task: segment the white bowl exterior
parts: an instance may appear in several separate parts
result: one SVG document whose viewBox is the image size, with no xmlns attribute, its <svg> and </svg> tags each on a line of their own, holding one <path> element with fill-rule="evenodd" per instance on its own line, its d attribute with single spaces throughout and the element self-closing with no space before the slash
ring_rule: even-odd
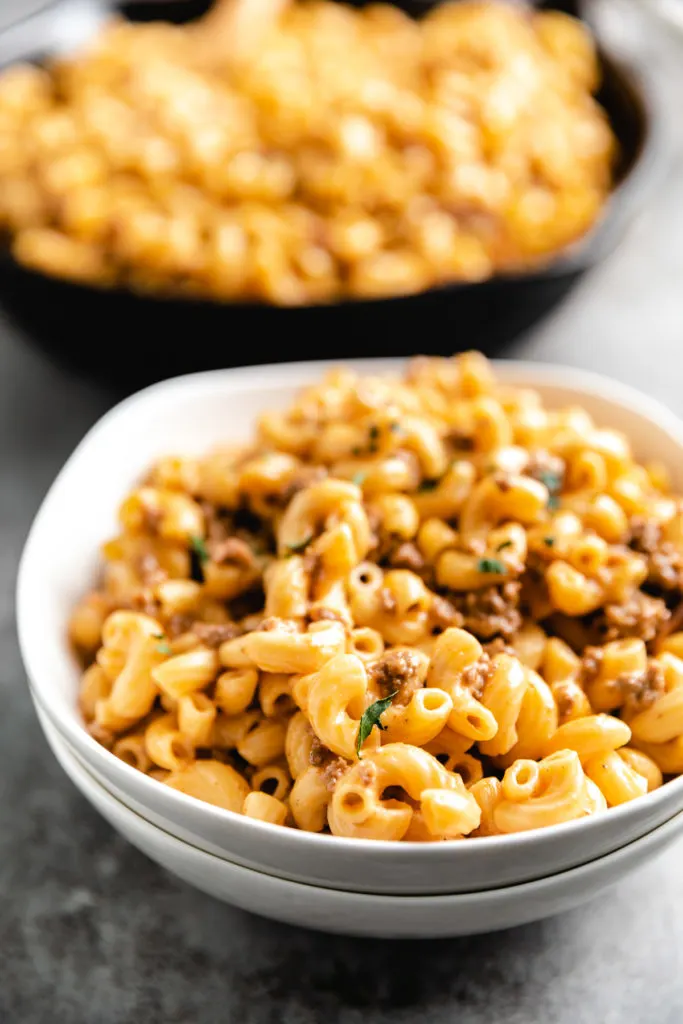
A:
<svg viewBox="0 0 683 1024">
<path fill-rule="evenodd" d="M 221 858 L 215 857 L 157 828 L 118 801 L 94 780 L 47 721 L 42 722 L 49 743 L 61 766 L 87 800 L 140 851 L 178 877 L 210 895 L 248 911 L 292 925 L 348 935 L 383 938 L 435 938 L 468 935 L 513 927 L 566 911 L 589 900 L 665 850 L 683 833 L 683 812 L 635 842 L 589 864 L 536 881 L 480 893 L 433 896 L 385 896 L 341 891 L 298 883 L 253 871 Z"/>
<path fill-rule="evenodd" d="M 327 363 L 310 363 L 212 372 L 179 378 L 152 386 L 120 404 L 95 425 L 65 465 L 43 503 L 28 537 L 19 572 L 17 608 L 20 645 L 35 699 L 68 745 L 110 790 L 160 826 L 201 847 L 252 868 L 310 884 L 377 893 L 421 893 L 470 892 L 518 883 L 588 862 L 644 835 L 683 808 L 683 779 L 677 779 L 645 797 L 599 816 L 537 832 L 451 844 L 401 844 L 341 839 L 270 826 L 197 801 L 139 773 L 95 742 L 83 728 L 77 709 L 78 670 L 65 638 L 70 609 L 97 576 L 99 545 L 116 531 L 116 511 L 123 496 L 160 455 L 172 453 L 199 453 L 217 444 L 247 439 L 255 417 L 267 409 L 285 407 L 301 386 L 318 380 Z M 670 467 L 675 485 L 683 491 L 683 424 L 668 410 L 632 389 L 596 375 L 560 367 L 501 361 L 495 369 L 506 382 L 537 388 L 549 406 L 581 404 L 602 424 L 623 430 L 631 438 L 637 457 L 661 459 Z M 351 364 L 366 372 L 395 372 L 402 363 L 394 360 L 369 360 Z"/>
</svg>

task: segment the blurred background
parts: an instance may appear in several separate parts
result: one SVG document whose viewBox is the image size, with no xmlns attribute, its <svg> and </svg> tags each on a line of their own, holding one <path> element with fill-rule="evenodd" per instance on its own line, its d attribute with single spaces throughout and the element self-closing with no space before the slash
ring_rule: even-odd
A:
<svg viewBox="0 0 683 1024">
<path fill-rule="evenodd" d="M 3 113 L 0 161 L 0 220 L 5 230 L 0 262 L 0 302 L 15 328 L 57 360 L 123 389 L 190 369 L 317 356 L 323 334 L 327 357 L 475 348 L 503 356 L 516 340 L 571 298 L 573 310 L 616 287 L 660 319 L 674 298 L 668 280 L 677 265 L 677 202 L 666 207 L 664 193 L 677 187 L 681 135 L 675 115 L 680 87 L 678 0 L 596 0 L 535 3 L 544 13 L 532 23 L 505 5 L 434 5 L 406 0 L 405 9 L 428 17 L 417 25 L 394 8 L 372 6 L 362 18 L 331 3 L 280 17 L 281 0 L 226 0 L 213 6 L 201 0 L 157 0 L 112 9 L 102 0 L 62 0 L 31 17 L 34 5 L 3 0 L 0 17 L 11 28 L 0 35 L 0 109 Z M 139 23 L 169 17 L 188 26 L 104 29 L 109 15 L 121 11 Z M 24 62 L 49 59 L 50 78 Z M 652 241 L 639 246 L 637 231 L 652 232 Z M 556 9 L 582 15 L 584 22 L 570 20 Z"/>
<path fill-rule="evenodd" d="M 590 0 L 584 5 L 605 50 L 626 64 L 626 92 L 615 87 L 610 98 L 635 168 L 646 136 L 654 141 L 648 172 L 597 241 L 569 256 L 560 275 L 535 266 L 524 281 L 481 280 L 430 299 L 336 304 L 313 311 L 252 305 L 245 308 L 99 292 L 21 269 L 6 253 L 0 269 L 0 689 L 4 711 L 0 719 L 0 961 L 0 1020 L 10 1023 L 163 1021 L 316 1022 L 326 1019 L 355 1024 L 369 1015 L 375 1024 L 416 1020 L 475 1024 L 496 1018 L 512 1024 L 651 1024 L 678 1024 L 683 1017 L 683 996 L 679 980 L 683 938 L 676 909 L 683 897 L 679 850 L 672 852 L 600 901 L 540 925 L 471 940 L 391 945 L 318 936 L 262 921 L 216 903 L 163 874 L 117 836 L 80 798 L 48 752 L 31 708 L 15 638 L 13 589 L 21 545 L 45 491 L 81 436 L 122 394 L 150 380 L 197 367 L 309 357 L 453 351 L 464 344 L 499 354 L 589 368 L 637 386 L 683 414 L 680 349 L 683 320 L 683 133 L 679 111 L 683 88 L 683 35 L 674 22 L 683 0 Z M 0 37 L 0 62 L 39 51 L 84 26 L 95 7 L 85 2 L 57 27 L 47 21 Z M 0 0 L 0 26 L 7 28 L 43 5 L 31 0 Z M 7 180 L 0 175 L 0 206 L 7 201 Z M 23 258 L 36 261 L 30 244 Z"/>
</svg>

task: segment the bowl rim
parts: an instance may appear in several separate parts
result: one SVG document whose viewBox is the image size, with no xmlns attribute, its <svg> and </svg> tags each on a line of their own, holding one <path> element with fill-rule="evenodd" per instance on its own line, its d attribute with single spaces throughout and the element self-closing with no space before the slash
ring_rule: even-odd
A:
<svg viewBox="0 0 683 1024">
<path fill-rule="evenodd" d="M 257 384 L 261 393 L 287 385 L 300 388 L 320 378 L 324 370 L 341 365 L 368 374 L 389 374 L 404 367 L 408 359 L 390 357 L 348 360 L 322 360 L 213 370 L 176 377 L 154 383 L 117 403 L 91 426 L 62 467 L 44 497 L 30 527 L 19 562 L 15 600 L 18 642 L 30 692 L 69 746 L 83 751 L 83 757 L 104 763 L 103 774 L 120 774 L 122 790 L 129 788 L 125 780 L 134 778 L 142 793 L 146 789 L 152 804 L 161 784 L 121 760 L 91 737 L 75 714 L 63 715 L 49 701 L 49 667 L 41 664 L 40 626 L 33 612 L 34 549 L 38 548 L 41 535 L 50 527 L 51 505 L 62 488 L 69 486 L 83 452 L 101 447 L 100 435 L 116 430 L 117 423 L 139 407 L 160 400 L 167 403 L 177 396 L 206 395 L 207 391 L 223 394 L 250 390 Z M 567 388 L 623 406 L 667 432 L 683 448 L 683 421 L 659 401 L 626 384 L 599 373 L 557 364 L 546 364 L 528 360 L 492 360 L 497 378 L 523 387 L 550 386 Z M 340 837 L 273 825 L 199 800 L 170 787 L 164 787 L 164 800 L 181 814 L 184 807 L 224 825 L 226 833 L 235 828 L 252 833 L 254 840 L 277 837 L 277 841 L 314 850 L 316 846 L 359 852 L 359 856 L 382 849 L 388 856 L 399 857 L 408 850 L 424 860 L 438 855 L 444 844 Z M 550 833 L 568 835 L 580 830 L 587 836 L 605 820 L 602 813 L 534 830 L 476 838 L 476 848 L 482 851 L 506 847 L 512 852 L 531 848 L 539 837 Z M 634 806 L 654 808 L 676 794 L 683 809 L 683 774 L 657 789 L 607 812 L 613 825 L 632 816 Z M 459 843 L 448 848 L 454 867 L 463 845 Z"/>
<path fill-rule="evenodd" d="M 480 906 L 513 896 L 532 897 L 552 888 L 558 883 L 581 879 L 598 869 L 605 869 L 633 856 L 635 849 L 646 849 L 660 840 L 683 830 L 683 810 L 641 836 L 618 848 L 584 863 L 534 879 L 510 885 L 469 892 L 433 894 L 395 894 L 360 892 L 323 887 L 313 883 L 297 881 L 270 874 L 217 856 L 171 833 L 145 818 L 109 791 L 94 777 L 49 721 L 45 722 L 39 712 L 38 716 L 53 754 L 70 781 L 80 789 L 71 772 L 80 777 L 83 789 L 94 790 L 101 801 L 114 807 L 114 813 L 135 820 L 136 827 L 147 834 L 156 833 L 172 846 L 183 847 L 200 860 L 206 858 L 216 866 L 226 864 L 232 869 L 273 880 L 276 885 L 285 887 L 294 895 L 304 889 L 324 892 L 327 898 L 332 894 L 360 905 L 366 903 L 377 905 L 378 900 L 385 906 L 406 906 L 406 901 L 426 907 L 438 905 L 443 907 L 445 901 L 455 909 L 467 903 L 475 903 Z M 67 761 L 70 772 L 62 762 Z"/>
</svg>

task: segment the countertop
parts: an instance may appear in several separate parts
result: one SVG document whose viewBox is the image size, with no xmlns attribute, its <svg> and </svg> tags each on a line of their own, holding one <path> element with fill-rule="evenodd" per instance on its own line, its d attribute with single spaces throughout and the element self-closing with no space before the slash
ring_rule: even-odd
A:
<svg viewBox="0 0 683 1024">
<path fill-rule="evenodd" d="M 49 752 L 31 709 L 16 641 L 13 594 L 18 558 L 30 521 L 55 473 L 88 427 L 109 407 L 116 397 L 48 363 L 0 313 L 0 812 L 0 1021 L 4 1024 L 311 1024 L 328 1020 L 346 1024 L 442 1024 L 457 1019 L 460 1024 L 679 1024 L 683 1017 L 683 845 L 677 847 L 585 907 L 556 918 L 506 932 L 453 941 L 392 943 L 329 937 L 271 923 L 215 902 L 164 873 L 118 837 L 74 789 Z M 623 246 L 543 327 L 516 343 L 508 354 L 598 370 L 642 388 L 683 415 L 683 371 L 680 353 L 683 323 L 683 147 L 671 137 L 669 177 Z M 662 66 L 674 54 L 664 38 L 653 50 Z"/>
</svg>

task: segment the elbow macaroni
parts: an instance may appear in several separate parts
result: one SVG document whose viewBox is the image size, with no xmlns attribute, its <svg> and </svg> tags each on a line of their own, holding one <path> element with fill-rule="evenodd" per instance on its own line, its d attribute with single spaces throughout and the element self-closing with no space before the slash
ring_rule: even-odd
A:
<svg viewBox="0 0 683 1024">
<path fill-rule="evenodd" d="M 415 20 L 387 4 L 360 10 L 344 5 L 222 0 L 193 25 L 136 25 L 113 19 L 88 49 L 47 68 L 25 64 L 3 70 L 0 80 L 3 143 L 0 164 L 0 227 L 11 234 L 15 258 L 35 270 L 84 283 L 225 301 L 258 301 L 286 306 L 413 293 L 451 281 L 480 281 L 500 272 L 532 270 L 584 235 L 596 221 L 612 187 L 615 142 L 608 118 L 594 97 L 600 71 L 594 43 L 584 23 L 554 11 L 522 10 L 505 3 L 446 3 Z M 477 428 L 477 450 L 487 452 L 513 440 L 514 426 L 498 396 L 466 384 L 463 376 L 464 420 Z M 352 453 L 356 446 L 343 421 L 318 424 L 303 419 L 279 439 L 279 454 L 313 453 L 316 461 Z M 430 478 L 441 476 L 447 465 L 438 423 L 422 415 L 419 407 L 405 411 L 406 447 Z M 153 477 L 154 487 L 183 490 L 191 476 L 169 458 Z M 608 467 L 612 450 L 607 442 L 591 454 L 577 482 L 599 479 L 598 455 Z M 436 408 L 449 412 L 444 394 L 435 386 Z M 231 494 L 223 483 L 211 493 Z"/>
<path fill-rule="evenodd" d="M 624 437 L 599 427 L 580 409 L 546 410 L 534 392 L 498 386 L 484 360 L 467 353 L 450 360 L 415 361 L 402 382 L 332 371 L 321 384 L 306 389 L 289 410 L 262 418 L 256 439 L 247 449 L 163 459 L 122 505 L 119 535 L 104 545 L 104 582 L 74 609 L 68 635 L 84 666 L 78 704 L 89 732 L 115 756 L 159 783 L 261 822 L 347 837 L 426 842 L 508 834 L 577 819 L 643 796 L 683 769 L 683 632 L 666 632 L 671 609 L 683 598 L 683 516 L 663 474 L 636 466 Z"/>
</svg>

